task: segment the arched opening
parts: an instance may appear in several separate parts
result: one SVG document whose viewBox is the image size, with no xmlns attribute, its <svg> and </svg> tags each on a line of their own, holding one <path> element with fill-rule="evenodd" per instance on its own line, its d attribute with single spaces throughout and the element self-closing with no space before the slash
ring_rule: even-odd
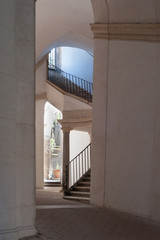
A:
<svg viewBox="0 0 160 240">
<path fill-rule="evenodd" d="M 62 132 L 60 124 L 58 122 L 59 119 L 62 119 L 62 113 L 48 102 L 46 102 L 44 112 L 44 186 L 46 186 L 52 184 L 60 184 L 62 181 L 62 155 L 63 145 Z"/>
<path fill-rule="evenodd" d="M 159 157 L 160 153 L 159 143 L 160 129 L 159 123 L 160 83 L 159 79 L 160 73 L 159 63 L 160 59 L 159 45 L 160 39 L 159 13 L 160 4 L 159 0 L 152 1 L 148 0 L 142 1 L 114 0 L 110 1 L 104 0 L 92 0 L 96 24 L 92 25 L 95 40 L 94 51 L 94 86 L 93 115 L 92 180 L 92 203 L 101 206 L 115 209 L 150 219 L 160 221 L 160 191 L 159 187 L 160 177 L 159 171 L 160 167 Z M 44 114 L 44 106 L 47 100 L 61 110 L 70 103 L 76 112 L 77 117 L 80 113 L 80 106 L 84 106 L 83 113 L 88 114 L 83 124 L 86 131 L 91 127 L 90 115 L 84 101 L 79 104 L 77 96 L 72 103 L 70 96 L 57 90 L 52 94 L 51 86 L 46 80 L 47 73 L 45 55 L 54 47 L 65 46 L 78 47 L 93 53 L 93 44 L 92 35 L 88 25 L 93 22 L 93 14 L 90 1 L 86 0 L 77 1 L 73 0 L 63 0 L 59 1 L 43 0 L 36 1 L 37 6 L 36 47 L 36 57 L 38 64 L 36 71 L 36 99 L 34 97 L 34 63 L 35 0 L 19 0 L 9 1 L 1 0 L 0 26 L 2 31 L 0 39 L 2 63 L 0 68 L 1 90 L 1 117 L 1 141 L 0 196 L 0 238 L 14 240 L 35 234 L 35 200 L 34 149 L 35 143 L 34 128 L 35 124 L 34 101 L 36 100 L 36 124 L 37 130 L 36 145 L 39 149 L 36 153 L 36 158 L 38 162 L 36 170 L 40 177 L 37 181 L 37 188 L 43 188 L 44 173 L 43 164 L 44 124 L 43 120 Z M 72 220 L 70 224 L 68 211 L 62 211 L 62 220 L 65 226 L 68 222 L 70 228 L 61 238 L 67 237 L 71 239 L 75 239 L 74 231 L 76 227 L 75 221 L 83 211 L 76 209 L 75 215 L 71 214 Z M 82 220 L 85 232 L 80 228 L 77 237 L 87 239 L 88 227 L 94 218 L 85 210 Z M 140 232 L 133 231 L 131 235 L 129 230 L 129 238 L 140 239 L 143 235 L 146 240 L 148 225 L 139 226 Z M 79 131 L 80 127 L 75 120 L 74 115 L 63 122 L 66 141 L 69 139 L 70 123 L 71 118 Z M 96 218 L 97 222 L 92 227 L 93 233 L 98 233 L 103 235 L 94 234 L 95 239 L 104 238 L 104 231 L 97 231 L 101 218 Z M 157 226 L 152 223 L 153 229 L 152 239 L 159 239 L 159 229 L 155 232 Z M 51 216 L 57 216 L 49 213 L 50 222 L 47 226 L 55 227 L 56 223 L 55 219 L 51 220 Z M 124 224 L 120 225 L 120 214 L 118 214 L 118 221 L 112 225 L 121 227 L 124 231 Z M 126 233 L 118 231 L 114 231 L 114 239 L 119 237 L 120 232 L 125 237 Z M 46 217 L 43 210 L 39 216 L 41 220 Z M 54 235 L 60 224 L 58 223 L 50 238 L 54 237 Z M 65 109 L 65 116 L 71 113 L 69 108 Z M 134 220 L 126 218 L 126 225 Z M 111 220 L 105 218 L 104 225 Z M 102 218 L 105 214 L 101 208 Z M 111 234 L 110 228 L 106 235 Z M 136 222 L 134 230 L 138 227 Z"/>
<path fill-rule="evenodd" d="M 85 51 L 80 49 L 74 48 L 64 47 L 60 47 L 52 50 L 49 54 L 47 60 L 43 62 L 37 70 L 37 92 L 39 85 L 46 84 L 46 92 L 44 95 L 44 99 L 37 99 L 37 121 L 41 121 L 43 123 L 42 115 L 39 116 L 39 104 L 41 109 L 42 109 L 47 99 L 53 106 L 59 109 L 63 113 L 63 118 L 60 122 L 62 123 L 62 129 L 70 128 L 70 135 L 69 140 L 71 144 L 69 146 L 67 159 L 70 161 L 74 158 L 90 143 L 91 123 L 91 104 L 89 101 L 90 96 L 92 96 L 93 66 L 93 57 Z M 47 172 L 43 173 L 42 169 L 44 168 L 49 170 L 49 161 L 44 161 L 48 164 L 44 164 L 43 156 L 45 156 L 50 146 L 49 140 L 50 136 L 50 131 L 47 137 L 46 135 L 46 141 L 44 138 L 44 143 L 40 140 L 40 136 L 37 138 L 37 169 L 41 169 L 41 171 L 37 171 L 37 188 L 43 188 L 43 184 L 42 179 L 45 178 L 45 185 L 50 182 L 55 182 L 54 176 L 52 179 L 53 170 L 52 173 Z M 67 178 L 64 176 L 65 172 L 66 165 L 65 160 L 66 156 L 61 156 L 61 160 L 63 163 L 63 171 L 61 168 L 61 183 L 63 187 L 63 179 Z M 42 125 L 37 122 L 36 125 L 37 129 L 36 131 L 38 136 L 41 131 L 42 134 L 42 129 L 40 129 Z M 47 151 L 42 149 L 46 146 L 46 142 L 48 142 Z M 40 142 L 42 148 L 38 147 L 38 146 Z M 46 76 L 47 81 L 45 82 L 44 76 Z M 46 62 L 48 69 L 46 72 Z M 90 81 L 83 80 L 82 77 L 88 80 Z M 90 91 L 89 95 L 87 95 L 87 91 Z M 41 158 L 40 154 L 39 149 L 41 150 Z M 43 75 L 45 69 L 45 75 Z"/>
</svg>

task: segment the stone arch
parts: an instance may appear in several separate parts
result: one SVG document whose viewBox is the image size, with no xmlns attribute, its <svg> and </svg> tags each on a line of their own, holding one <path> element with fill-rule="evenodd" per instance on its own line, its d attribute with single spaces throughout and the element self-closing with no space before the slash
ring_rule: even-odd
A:
<svg viewBox="0 0 160 240">
<path fill-rule="evenodd" d="M 94 14 L 94 17 L 95 23 L 156 23 L 160 22 L 160 11 L 159 13 L 160 5 L 160 1 L 158 0 L 151 1 L 149 0 L 141 0 L 143 1 L 133 0 L 130 1 L 126 0 L 101 0 L 99 1 L 95 0 L 91 0 L 92 5 Z"/>
<path fill-rule="evenodd" d="M 108 4 L 106 0 L 101 0 L 99 1 L 95 0 L 91 0 L 92 5 L 94 14 L 94 19 L 95 23 L 108 23 L 109 21 L 109 19 Z"/>
</svg>

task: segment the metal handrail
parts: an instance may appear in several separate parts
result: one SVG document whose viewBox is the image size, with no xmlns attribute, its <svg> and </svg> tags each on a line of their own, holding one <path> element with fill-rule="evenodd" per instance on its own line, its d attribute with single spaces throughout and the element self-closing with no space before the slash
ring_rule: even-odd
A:
<svg viewBox="0 0 160 240">
<path fill-rule="evenodd" d="M 48 63 L 48 80 L 50 81 L 59 87 L 68 92 L 80 97 L 88 101 L 88 102 L 92 102 L 93 86 L 93 84 L 83 79 L 73 75 L 65 72 L 50 63 Z M 54 73 L 58 74 L 57 77 Z"/>
<path fill-rule="evenodd" d="M 86 172 L 90 169 L 91 165 L 91 143 L 83 150 L 73 159 L 66 165 L 66 180 L 64 185 L 65 191 L 65 193 L 67 193 L 71 187 L 72 188 Z"/>
</svg>

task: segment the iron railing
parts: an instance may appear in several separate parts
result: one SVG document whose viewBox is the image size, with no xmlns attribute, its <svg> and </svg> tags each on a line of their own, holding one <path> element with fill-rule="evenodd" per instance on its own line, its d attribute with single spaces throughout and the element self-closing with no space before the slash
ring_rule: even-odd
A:
<svg viewBox="0 0 160 240">
<path fill-rule="evenodd" d="M 93 84 L 85 80 L 71 74 L 65 72 L 50 63 L 48 63 L 48 80 L 59 87 L 65 91 L 75 95 L 84 99 L 88 101 L 88 102 L 92 102 L 93 88 Z"/>
<path fill-rule="evenodd" d="M 83 175 L 87 173 L 87 172 L 91 167 L 90 163 L 91 161 L 91 144 L 90 144 L 82 151 L 72 160 L 66 165 L 66 180 L 64 185 L 65 193 L 66 194 L 69 190 L 71 188 L 83 177 Z"/>
</svg>

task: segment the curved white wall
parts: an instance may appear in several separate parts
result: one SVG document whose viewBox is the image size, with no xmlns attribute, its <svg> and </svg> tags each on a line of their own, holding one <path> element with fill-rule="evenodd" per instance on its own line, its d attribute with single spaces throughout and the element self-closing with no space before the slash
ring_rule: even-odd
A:
<svg viewBox="0 0 160 240">
<path fill-rule="evenodd" d="M 71 160 L 75 157 L 90 143 L 90 139 L 89 134 L 85 132 L 77 131 L 74 130 L 70 132 L 70 160 Z"/>
<path fill-rule="evenodd" d="M 62 70 L 66 72 L 81 78 L 90 82 L 93 82 L 93 56 L 91 55 L 87 52 L 81 49 L 68 47 L 62 47 L 62 67 L 61 65 Z"/>
<path fill-rule="evenodd" d="M 80 0 L 82 1 L 68 0 L 55 1 L 51 0 L 38 0 L 36 3 L 36 57 L 38 61 L 46 54 L 55 47 L 62 46 L 69 46 L 80 47 L 90 52 L 94 51 L 93 50 L 93 44 L 92 33 L 89 24 L 93 22 L 93 13 L 92 6 L 90 0 Z"/>
</svg>

